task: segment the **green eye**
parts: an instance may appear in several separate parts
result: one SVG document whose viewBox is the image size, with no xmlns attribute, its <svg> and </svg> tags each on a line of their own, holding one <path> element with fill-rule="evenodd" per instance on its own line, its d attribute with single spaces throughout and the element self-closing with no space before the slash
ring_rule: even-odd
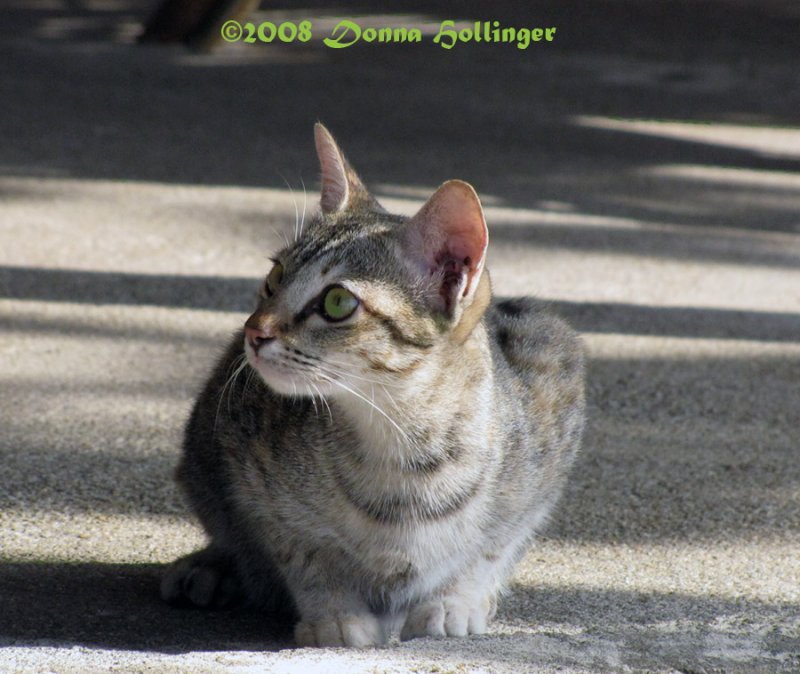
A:
<svg viewBox="0 0 800 674">
<path fill-rule="evenodd" d="M 280 262 L 275 262 L 267 277 L 265 287 L 267 295 L 271 296 L 279 286 L 283 277 L 283 267 Z"/>
<path fill-rule="evenodd" d="M 323 295 L 321 310 L 322 315 L 326 320 L 333 321 L 340 321 L 346 319 L 354 313 L 359 304 L 359 300 L 349 291 L 343 287 L 339 286 L 333 286 Z"/>
</svg>

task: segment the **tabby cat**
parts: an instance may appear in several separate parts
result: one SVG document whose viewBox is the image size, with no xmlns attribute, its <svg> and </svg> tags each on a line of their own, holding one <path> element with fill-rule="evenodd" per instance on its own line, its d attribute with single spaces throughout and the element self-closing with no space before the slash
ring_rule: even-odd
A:
<svg viewBox="0 0 800 674">
<path fill-rule="evenodd" d="M 318 123 L 314 136 L 322 173 L 321 211 L 275 259 L 260 292 L 256 309 L 233 340 L 197 400 L 186 429 L 183 456 L 176 475 L 210 539 L 208 547 L 173 563 L 162 581 L 162 597 L 173 603 L 220 607 L 242 596 L 266 609 L 290 608 L 299 646 L 365 646 L 384 643 L 399 629 L 401 638 L 482 634 L 495 613 L 498 593 L 555 504 L 580 442 L 584 418 L 583 353 L 577 335 L 528 297 L 493 303 L 485 262 L 488 234 L 480 201 L 470 184 L 455 180 L 444 183 L 411 219 L 389 213 L 369 194 L 327 130 Z"/>
</svg>

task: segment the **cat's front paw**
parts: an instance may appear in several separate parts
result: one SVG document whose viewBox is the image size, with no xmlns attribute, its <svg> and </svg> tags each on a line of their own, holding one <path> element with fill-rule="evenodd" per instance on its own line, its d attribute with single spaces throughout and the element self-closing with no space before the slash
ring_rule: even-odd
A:
<svg viewBox="0 0 800 674">
<path fill-rule="evenodd" d="M 454 597 L 448 596 L 443 598 L 428 601 L 413 607 L 409 612 L 401 632 L 401 639 L 405 641 L 414 638 L 428 636 L 440 637 L 449 636 L 463 637 L 469 634 L 482 634 L 486 632 L 488 622 L 494 615 L 497 601 L 493 595 L 488 595 L 481 598 Z"/>
<path fill-rule="evenodd" d="M 388 636 L 379 620 L 371 614 L 366 612 L 359 613 L 337 613 L 318 620 L 302 620 L 295 626 L 295 640 L 300 647 L 335 647 L 342 646 L 360 648 L 384 644 Z"/>
<path fill-rule="evenodd" d="M 169 566 L 162 579 L 160 588 L 162 599 L 173 605 L 182 606 L 188 605 L 203 608 L 222 608 L 237 602 L 241 595 L 239 584 L 232 571 L 233 564 L 228 557 L 214 548 L 209 547 L 179 559 Z"/>
</svg>

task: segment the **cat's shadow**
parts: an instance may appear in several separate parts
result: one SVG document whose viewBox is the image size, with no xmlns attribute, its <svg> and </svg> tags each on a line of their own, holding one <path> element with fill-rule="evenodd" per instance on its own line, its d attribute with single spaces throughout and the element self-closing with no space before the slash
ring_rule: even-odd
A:
<svg viewBox="0 0 800 674">
<path fill-rule="evenodd" d="M 175 653 L 194 651 L 274 651 L 294 646 L 290 625 L 281 622 L 280 618 L 244 608 L 225 610 L 203 610 L 174 608 L 161 601 L 158 591 L 160 577 L 164 567 L 151 564 L 134 564 L 9 562 L 0 565 L 0 596 L 4 600 L 0 616 L 0 645 L 67 645 Z"/>
</svg>

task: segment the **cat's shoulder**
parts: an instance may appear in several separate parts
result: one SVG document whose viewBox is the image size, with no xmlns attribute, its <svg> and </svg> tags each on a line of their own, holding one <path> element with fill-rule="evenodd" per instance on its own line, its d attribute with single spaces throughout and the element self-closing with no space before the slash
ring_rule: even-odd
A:
<svg viewBox="0 0 800 674">
<path fill-rule="evenodd" d="M 520 374 L 535 372 L 574 374 L 582 372 L 585 358 L 583 342 L 577 332 L 551 309 L 548 303 L 532 297 L 494 298 L 485 315 L 490 337 L 495 346 L 502 352 L 509 364 Z"/>
</svg>

